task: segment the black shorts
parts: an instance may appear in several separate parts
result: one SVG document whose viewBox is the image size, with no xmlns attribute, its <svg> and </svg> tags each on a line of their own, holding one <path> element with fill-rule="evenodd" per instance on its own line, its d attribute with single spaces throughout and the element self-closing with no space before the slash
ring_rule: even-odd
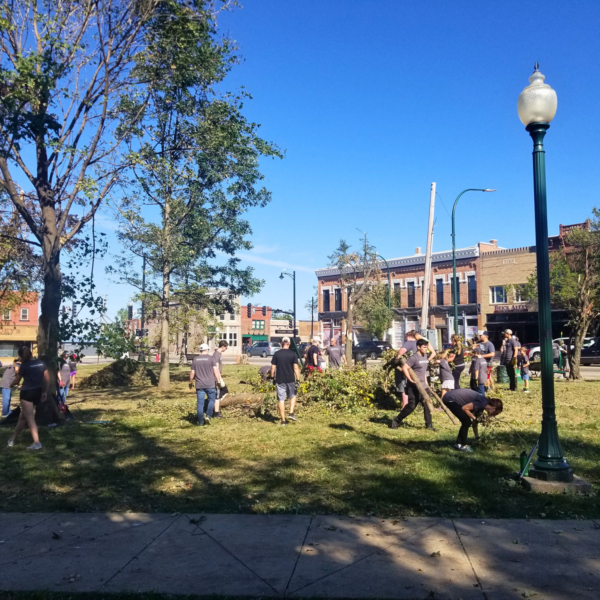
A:
<svg viewBox="0 0 600 600">
<path fill-rule="evenodd" d="M 219 399 L 223 397 L 229 393 L 227 386 L 225 386 L 221 388 L 217 387 L 216 390 L 216 399 Z"/>
<path fill-rule="evenodd" d="M 42 391 L 43 390 L 40 388 L 29 390 L 20 390 L 20 400 L 30 402 L 37 406 L 41 401 Z"/>
</svg>

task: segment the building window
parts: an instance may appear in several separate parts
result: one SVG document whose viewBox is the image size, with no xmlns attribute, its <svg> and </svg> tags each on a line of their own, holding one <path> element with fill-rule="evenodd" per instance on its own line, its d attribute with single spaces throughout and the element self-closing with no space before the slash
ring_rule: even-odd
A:
<svg viewBox="0 0 600 600">
<path fill-rule="evenodd" d="M 225 314 L 223 313 L 224 314 L 220 314 L 219 317 L 220 320 L 223 321 L 225 320 Z"/>
<path fill-rule="evenodd" d="M 393 306 L 397 307 L 401 307 L 401 284 L 399 283 L 394 283 L 393 286 Z"/>
<path fill-rule="evenodd" d="M 490 300 L 491 304 L 503 304 L 507 302 L 506 297 L 506 289 L 502 286 L 491 286 L 490 289 Z"/>
<path fill-rule="evenodd" d="M 526 298 L 524 296 L 524 292 L 525 284 L 517 284 L 514 288 L 514 302 L 517 303 L 523 303 L 527 302 Z"/>
<path fill-rule="evenodd" d="M 439 307 L 444 305 L 444 288 L 443 279 L 437 279 L 436 282 L 436 303 Z"/>
<path fill-rule="evenodd" d="M 11 310 L 4 310 L 2 314 L 2 320 L 6 321 L 10 321 L 11 319 Z"/>
<path fill-rule="evenodd" d="M 264 330 L 265 328 L 265 321 L 263 320 L 256 320 L 252 322 L 252 328 L 255 329 Z"/>
<path fill-rule="evenodd" d="M 476 286 L 476 279 L 474 275 L 472 276 L 468 276 L 468 303 L 473 304 L 477 303 Z"/>
<path fill-rule="evenodd" d="M 237 333 L 220 333 L 219 336 L 219 341 L 223 340 L 227 342 L 230 347 L 237 347 L 238 344 Z"/>
<path fill-rule="evenodd" d="M 235 319 L 235 312 L 231 312 L 230 314 L 229 312 L 230 317 L 230 321 L 234 321 Z"/>
<path fill-rule="evenodd" d="M 334 294 L 335 306 L 334 310 L 337 311 L 341 311 L 342 309 L 342 290 L 339 288 L 334 290 Z"/>
<path fill-rule="evenodd" d="M 415 282 L 408 282 L 407 285 L 408 303 L 408 307 L 410 308 L 414 308 L 415 306 Z"/>
<path fill-rule="evenodd" d="M 29 321 L 29 309 L 27 308 L 21 308 L 20 315 L 20 321 Z"/>
<path fill-rule="evenodd" d="M 453 306 L 455 302 L 454 289 L 454 278 L 450 276 L 451 296 L 451 303 Z M 458 276 L 456 279 L 456 289 L 458 297 L 458 302 L 460 305 L 460 279 Z"/>
<path fill-rule="evenodd" d="M 327 312 L 330 311 L 330 291 L 328 290 L 323 290 L 323 312 Z"/>
<path fill-rule="evenodd" d="M 333 326 L 336 327 L 341 327 L 341 319 L 333 319 Z"/>
</svg>

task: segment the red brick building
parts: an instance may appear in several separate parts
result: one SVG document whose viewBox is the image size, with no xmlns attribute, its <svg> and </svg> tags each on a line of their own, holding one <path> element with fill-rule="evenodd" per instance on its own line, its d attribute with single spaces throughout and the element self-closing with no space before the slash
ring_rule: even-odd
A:
<svg viewBox="0 0 600 600">
<path fill-rule="evenodd" d="M 30 292 L 26 297 L 23 302 L 17 306 L 10 308 L 0 309 L 2 311 L 0 323 L 0 361 L 4 362 L 8 362 L 14 359 L 20 346 L 26 345 L 33 349 L 37 344 L 39 310 L 38 293 Z"/>
<path fill-rule="evenodd" d="M 250 312 L 248 316 L 248 305 L 241 305 L 241 330 L 242 344 L 252 344 L 257 341 L 266 341 L 270 340 L 271 332 L 272 308 L 268 307 L 251 305 Z"/>
</svg>

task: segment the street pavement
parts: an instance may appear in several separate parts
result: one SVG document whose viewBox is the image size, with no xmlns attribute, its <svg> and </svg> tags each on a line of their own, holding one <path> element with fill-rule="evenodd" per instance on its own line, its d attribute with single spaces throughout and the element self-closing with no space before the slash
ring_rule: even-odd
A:
<svg viewBox="0 0 600 600">
<path fill-rule="evenodd" d="M 592 521 L 571 521 L 419 518 L 397 519 L 362 517 L 280 515 L 220 515 L 107 513 L 26 514 L 0 513 L 0 589 L 10 591 L 93 592 L 144 592 L 261 597 L 300 597 L 495 600 L 533 598 L 541 600 L 597 599 L 600 586 L 600 525 Z"/>
</svg>

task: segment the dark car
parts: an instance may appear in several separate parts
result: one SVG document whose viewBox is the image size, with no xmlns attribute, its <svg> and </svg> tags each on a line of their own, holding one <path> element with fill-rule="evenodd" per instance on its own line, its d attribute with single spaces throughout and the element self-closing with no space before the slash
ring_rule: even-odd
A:
<svg viewBox="0 0 600 600">
<path fill-rule="evenodd" d="M 364 341 L 354 345 L 352 349 L 353 356 L 355 359 L 357 354 L 362 354 L 373 360 L 378 358 L 386 351 L 392 348 L 391 343 L 384 341 L 379 341 L 375 340 L 373 341 Z"/>
<path fill-rule="evenodd" d="M 600 338 L 596 337 L 594 338 L 587 338 L 585 341 L 581 351 L 580 365 L 584 366 L 587 365 L 600 364 Z"/>
</svg>

